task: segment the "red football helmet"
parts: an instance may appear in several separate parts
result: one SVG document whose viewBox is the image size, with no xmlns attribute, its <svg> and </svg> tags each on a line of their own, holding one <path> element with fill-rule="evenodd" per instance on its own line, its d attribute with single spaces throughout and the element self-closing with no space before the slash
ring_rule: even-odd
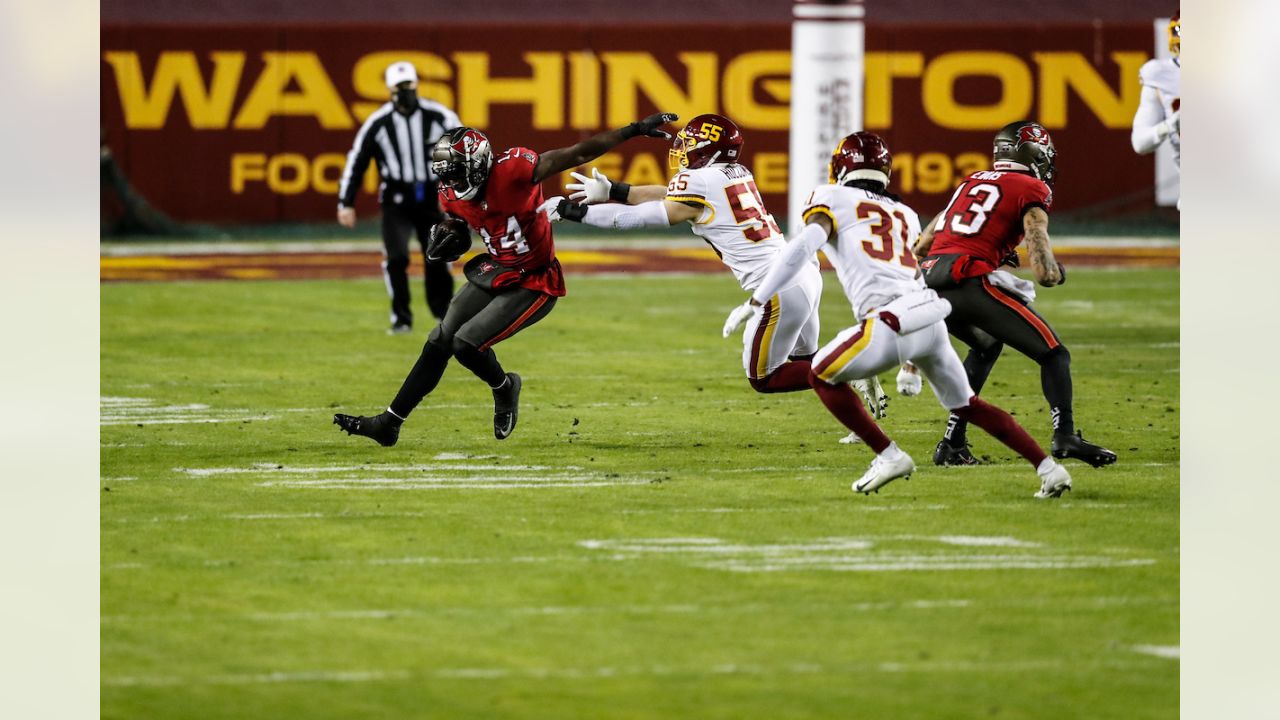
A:
<svg viewBox="0 0 1280 720">
<path fill-rule="evenodd" d="M 717 162 L 735 162 L 739 160 L 744 140 L 736 123 L 726 117 L 716 114 L 702 114 L 693 118 L 674 138 L 672 148 L 669 152 L 669 164 L 672 171 L 699 168 Z"/>
<path fill-rule="evenodd" d="M 862 131 L 851 134 L 842 139 L 833 153 L 829 166 L 829 183 L 844 185 L 851 180 L 866 179 L 881 182 L 888 186 L 892 169 L 892 155 L 886 143 L 876 134 Z"/>
</svg>

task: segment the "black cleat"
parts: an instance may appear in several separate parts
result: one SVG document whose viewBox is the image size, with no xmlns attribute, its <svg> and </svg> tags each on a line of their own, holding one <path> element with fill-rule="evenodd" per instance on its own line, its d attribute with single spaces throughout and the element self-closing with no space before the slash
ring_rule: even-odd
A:
<svg viewBox="0 0 1280 720">
<path fill-rule="evenodd" d="M 375 416 L 354 416 L 343 414 L 335 414 L 333 421 L 337 425 L 349 435 L 359 435 L 373 439 L 380 445 L 386 447 L 394 446 L 398 440 L 402 421 L 386 411 Z"/>
<path fill-rule="evenodd" d="M 507 383 L 502 387 L 493 391 L 495 409 L 494 414 L 494 433 L 496 438 L 500 440 L 507 438 L 514 431 L 518 417 L 518 408 L 519 396 L 522 384 L 521 377 L 515 373 L 507 373 Z"/>
<path fill-rule="evenodd" d="M 1051 444 L 1051 455 L 1057 459 L 1074 458 L 1085 462 L 1095 468 L 1113 464 L 1117 461 L 1117 455 L 1112 451 L 1084 440 L 1079 430 L 1073 435 L 1055 432 Z"/>
<path fill-rule="evenodd" d="M 937 444 L 933 458 L 934 464 L 940 466 L 963 466 L 980 464 L 979 460 L 972 454 L 967 443 L 959 447 L 952 446 L 945 438 Z"/>
</svg>

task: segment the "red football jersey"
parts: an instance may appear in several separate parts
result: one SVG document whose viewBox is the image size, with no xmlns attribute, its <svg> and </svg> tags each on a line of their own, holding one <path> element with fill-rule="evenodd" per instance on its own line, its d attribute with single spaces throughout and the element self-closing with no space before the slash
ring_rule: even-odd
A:
<svg viewBox="0 0 1280 720">
<path fill-rule="evenodd" d="M 970 256 L 970 262 L 956 262 L 953 272 L 956 279 L 983 275 L 998 268 L 1003 258 L 1020 244 L 1023 238 L 1023 215 L 1030 207 L 1040 207 L 1048 211 L 1052 203 L 1052 191 L 1044 182 L 1028 174 L 1003 171 L 979 171 L 966 178 L 956 190 L 934 229 L 934 240 L 928 255 L 961 254 Z"/>
<path fill-rule="evenodd" d="M 545 199 L 540 185 L 533 183 L 533 175 L 539 156 L 534 150 L 516 146 L 497 156 L 486 183 L 483 196 L 472 200 L 458 200 L 453 191 L 442 184 L 440 188 L 440 201 L 444 211 L 461 217 L 480 234 L 488 252 L 504 266 L 527 270 L 520 286 L 558 297 L 565 295 L 563 274 L 555 253 L 550 221 L 538 209 Z"/>
</svg>

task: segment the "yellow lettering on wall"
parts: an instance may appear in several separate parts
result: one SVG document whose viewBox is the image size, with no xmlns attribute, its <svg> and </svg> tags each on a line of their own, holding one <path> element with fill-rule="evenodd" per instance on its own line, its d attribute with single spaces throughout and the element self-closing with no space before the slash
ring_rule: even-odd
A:
<svg viewBox="0 0 1280 720">
<path fill-rule="evenodd" d="M 452 109 L 456 106 L 453 88 L 445 82 L 453 78 L 452 68 L 446 59 L 434 54 L 417 51 L 384 51 L 362 56 L 353 67 L 352 74 L 353 87 L 358 95 L 375 102 L 356 102 L 351 104 L 351 111 L 358 122 L 362 122 L 379 107 L 390 99 L 390 90 L 386 87 L 384 78 L 386 69 L 393 62 L 404 61 L 412 63 L 418 71 L 419 78 L 418 95 L 437 101 Z"/>
<path fill-rule="evenodd" d="M 169 114 L 175 93 L 180 95 L 192 129 L 220 129 L 226 127 L 245 61 L 244 52 L 212 52 L 213 71 L 207 87 L 193 51 L 168 51 L 160 53 L 149 88 L 144 80 L 137 52 L 104 52 L 104 59 L 113 69 L 126 127 L 133 129 L 155 129 L 163 127 Z"/>
<path fill-rule="evenodd" d="M 459 52 L 453 54 L 458 76 L 458 113 L 464 123 L 484 128 L 490 126 L 490 106 L 494 104 L 524 104 L 532 106 L 532 126 L 538 130 L 556 130 L 564 127 L 564 87 L 563 56 L 556 52 L 525 52 L 522 57 L 533 71 L 528 78 L 494 78 L 490 76 L 490 55 L 486 52 Z"/>
<path fill-rule="evenodd" d="M 291 195 L 302 193 L 306 190 L 309 183 L 308 160 L 305 156 L 295 153 L 285 153 L 272 156 L 267 165 L 267 178 L 268 186 L 272 191 L 280 194 Z"/>
<path fill-rule="evenodd" d="M 571 92 L 570 105 L 570 127 L 574 129 L 597 129 L 600 125 L 601 108 L 600 85 L 600 64 L 596 54 L 590 51 L 568 53 Z"/>
<path fill-rule="evenodd" d="M 639 119 L 638 96 L 642 93 L 661 110 L 675 113 L 686 120 L 701 113 L 716 112 L 717 55 L 711 52 L 688 52 L 677 55 L 687 69 L 687 90 L 682 89 L 651 54 L 642 52 L 606 52 L 601 55 L 607 74 L 607 124 L 611 126 L 624 125 Z"/>
<path fill-rule="evenodd" d="M 771 152 L 754 153 L 752 170 L 757 186 L 761 193 L 787 193 L 789 155 L 785 153 Z"/>
<path fill-rule="evenodd" d="M 639 153 L 633 157 L 632 162 L 623 181 L 632 185 L 664 185 L 668 182 L 669 178 L 664 169 L 665 162 L 661 164 L 653 153 Z"/>
<path fill-rule="evenodd" d="M 1067 127 L 1068 89 L 1074 90 L 1106 128 L 1128 128 L 1139 103 L 1141 91 L 1138 71 L 1149 56 L 1144 52 L 1112 52 L 1111 57 L 1119 68 L 1120 85 L 1118 93 L 1113 90 L 1096 69 L 1082 54 L 1074 52 L 1045 52 L 1032 55 L 1040 68 L 1039 99 L 1039 120 L 1045 127 L 1053 129 Z"/>
<path fill-rule="evenodd" d="M 925 69 L 923 81 L 923 105 L 926 114 L 933 123 L 941 128 L 970 130 L 995 128 L 1028 115 L 1032 105 L 1032 83 L 1030 70 L 1022 60 L 1011 54 L 999 52 L 954 52 L 937 56 Z M 1000 99 L 989 105 L 961 105 L 954 97 L 954 84 L 961 76 L 985 76 L 998 78 L 1002 86 Z"/>
<path fill-rule="evenodd" d="M 317 193 L 336 195 L 339 189 L 341 173 L 345 165 L 345 155 L 337 153 L 323 153 L 314 158 L 311 165 L 310 174 L 311 186 Z"/>
<path fill-rule="evenodd" d="M 864 59 L 865 87 L 865 99 L 864 124 L 867 129 L 884 129 L 892 126 L 893 88 L 893 79 L 900 77 L 919 77 L 924 73 L 924 53 L 914 52 L 867 52 Z"/>
<path fill-rule="evenodd" d="M 236 153 L 231 156 L 230 187 L 233 194 L 242 194 L 248 181 L 261 181 L 265 179 L 266 155 L 261 153 Z"/>
<path fill-rule="evenodd" d="M 236 116 L 233 125 L 236 129 L 261 129 L 272 116 L 312 116 L 326 129 L 347 129 L 353 127 L 353 121 L 335 87 L 314 52 L 279 52 L 269 51 L 262 54 L 265 67 Z M 288 90 L 296 83 L 297 91 Z"/>
<path fill-rule="evenodd" d="M 765 130 L 780 130 L 789 128 L 790 118 L 790 93 L 789 76 L 791 64 L 791 56 L 789 51 L 758 51 L 744 53 L 736 57 L 727 64 L 724 71 L 722 94 L 725 114 L 743 128 Z M 777 92 L 780 88 L 778 82 L 762 81 L 762 89 L 776 100 L 776 104 L 758 103 L 755 98 L 755 82 L 766 77 L 785 83 L 785 96 L 780 96 Z"/>
</svg>

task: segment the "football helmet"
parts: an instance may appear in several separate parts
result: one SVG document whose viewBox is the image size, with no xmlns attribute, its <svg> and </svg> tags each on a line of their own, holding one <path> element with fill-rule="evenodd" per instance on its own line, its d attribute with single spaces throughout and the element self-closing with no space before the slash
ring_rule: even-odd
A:
<svg viewBox="0 0 1280 720">
<path fill-rule="evenodd" d="M 1051 186 L 1056 176 L 1056 150 L 1048 132 L 1042 125 L 1030 120 L 1020 120 L 1007 125 L 995 134 L 993 148 L 993 170 L 1026 172 Z"/>
<path fill-rule="evenodd" d="M 1180 8 L 1175 12 L 1168 25 L 1168 48 L 1174 57 L 1180 57 Z"/>
<path fill-rule="evenodd" d="M 457 200 L 471 200 L 480 193 L 493 165 L 493 155 L 489 139 L 485 134 L 476 129 L 468 127 L 458 127 L 444 134 L 431 149 L 431 169 L 444 186 L 451 190 Z"/>
<path fill-rule="evenodd" d="M 669 166 L 672 171 L 700 168 L 716 162 L 734 163 L 739 160 L 744 140 L 736 123 L 724 116 L 716 114 L 702 114 L 695 117 L 675 136 L 669 155 Z"/>
<path fill-rule="evenodd" d="M 888 188 L 892 167 L 892 155 L 883 139 L 871 132 L 859 131 L 844 137 L 833 152 L 829 165 L 829 183 L 842 185 L 854 180 L 864 179 L 881 182 Z"/>
</svg>

